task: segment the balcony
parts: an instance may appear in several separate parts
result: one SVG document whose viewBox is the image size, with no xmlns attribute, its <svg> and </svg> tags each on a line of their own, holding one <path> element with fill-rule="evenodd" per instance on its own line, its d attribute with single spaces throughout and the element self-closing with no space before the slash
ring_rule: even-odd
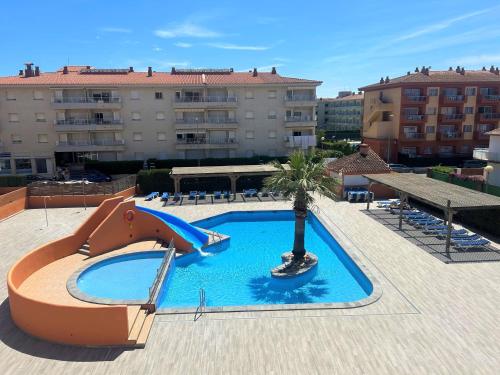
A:
<svg viewBox="0 0 500 375">
<path fill-rule="evenodd" d="M 234 149 L 239 147 L 239 143 L 236 139 L 223 137 L 221 138 L 208 137 L 206 138 L 185 138 L 176 140 L 176 148 L 184 150 L 195 149 Z"/>
<path fill-rule="evenodd" d="M 488 132 L 494 129 L 495 128 L 491 128 L 489 129 L 477 131 L 474 132 L 474 139 L 479 140 L 489 140 L 489 135 L 485 134 Z"/>
<path fill-rule="evenodd" d="M 121 97 L 117 96 L 103 97 L 98 98 L 92 97 L 53 97 L 52 102 L 52 107 L 55 109 L 118 109 L 122 107 L 122 102 Z"/>
<path fill-rule="evenodd" d="M 403 98 L 403 102 L 410 103 L 425 103 L 427 100 L 427 96 L 413 95 L 404 95 Z"/>
<path fill-rule="evenodd" d="M 316 122 L 313 118 L 313 117 L 309 115 L 304 115 L 306 116 L 285 116 L 285 127 L 314 127 L 316 126 Z"/>
<path fill-rule="evenodd" d="M 465 96 L 463 95 L 443 95 L 443 102 L 448 103 L 463 103 L 465 99 Z"/>
<path fill-rule="evenodd" d="M 55 120 L 55 130 L 58 131 L 70 132 L 75 131 L 97 131 L 101 130 L 106 131 L 123 130 L 123 120 L 117 120 L 109 119 L 111 120 L 101 119 L 70 119 L 66 120 Z"/>
<path fill-rule="evenodd" d="M 74 152 L 97 151 L 121 151 L 125 150 L 125 140 L 72 140 L 70 141 L 60 141 L 56 142 L 55 152 Z"/>
<path fill-rule="evenodd" d="M 315 147 L 316 145 L 316 136 L 314 135 L 305 135 L 301 136 L 286 136 L 285 139 L 285 146 L 291 148 L 301 148 L 306 149 L 310 147 Z"/>
<path fill-rule="evenodd" d="M 450 140 L 459 140 L 463 139 L 462 137 L 462 133 L 457 131 L 442 131 L 437 133 L 437 140 L 449 141 Z"/>
<path fill-rule="evenodd" d="M 236 96 L 206 96 L 194 97 L 183 96 L 179 97 L 174 97 L 174 107 L 179 108 L 220 108 L 237 107 L 238 101 Z"/>
<path fill-rule="evenodd" d="M 315 95 L 309 94 L 295 94 L 293 95 L 288 95 L 284 97 L 285 105 L 290 106 L 305 106 L 316 105 L 316 103 L 317 99 Z"/>
<path fill-rule="evenodd" d="M 197 129 L 201 128 L 212 129 L 236 129 L 238 126 L 238 122 L 236 119 L 222 118 L 208 118 L 206 119 L 176 119 L 176 129 Z"/>
<path fill-rule="evenodd" d="M 477 148 L 473 150 L 473 155 L 474 159 L 482 160 L 500 163 L 500 152 L 492 152 L 487 148 Z"/>
<path fill-rule="evenodd" d="M 500 101 L 500 95 L 481 95 L 481 102 L 484 103 L 499 103 Z"/>
<path fill-rule="evenodd" d="M 400 140 L 403 141 L 420 141 L 425 140 L 425 135 L 424 133 L 410 132 L 403 132 L 401 135 Z"/>
<path fill-rule="evenodd" d="M 492 120 L 496 121 L 500 119 L 500 113 L 481 113 L 480 116 L 480 120 Z"/>
<path fill-rule="evenodd" d="M 464 118 L 464 114 L 459 113 L 456 113 L 452 114 L 440 114 L 439 117 L 440 121 L 445 121 L 449 122 L 462 121 Z"/>
<path fill-rule="evenodd" d="M 404 116 L 404 120 L 405 120 L 408 122 L 421 122 L 425 121 L 426 117 L 426 115 L 422 114 L 408 114 Z"/>
</svg>

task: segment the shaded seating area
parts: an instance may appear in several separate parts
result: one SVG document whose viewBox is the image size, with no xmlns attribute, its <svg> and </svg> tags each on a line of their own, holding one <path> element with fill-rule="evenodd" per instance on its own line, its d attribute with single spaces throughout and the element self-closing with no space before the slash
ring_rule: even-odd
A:
<svg viewBox="0 0 500 375">
<path fill-rule="evenodd" d="M 500 260 L 500 252 L 496 248 L 491 246 L 490 241 L 475 233 L 469 232 L 464 229 L 457 229 L 453 224 L 453 217 L 457 212 L 462 211 L 489 209 L 500 209 L 500 198 L 440 181 L 413 174 L 398 174 L 384 174 L 364 175 L 373 183 L 381 184 L 396 191 L 400 198 L 396 200 L 378 202 L 376 207 L 384 209 L 377 212 L 370 212 L 370 202 L 367 203 L 367 214 L 376 217 L 380 221 L 390 225 L 392 229 L 409 238 L 415 235 L 423 240 L 424 244 L 433 243 L 430 236 L 439 240 L 436 244 L 439 248 L 435 248 L 444 262 L 491 260 Z M 442 216 L 415 209 L 409 205 L 409 198 L 443 212 Z M 456 251 L 476 250 L 484 253 L 477 259 L 466 256 L 456 257 Z M 488 257 L 483 255 L 489 253 Z"/>
</svg>

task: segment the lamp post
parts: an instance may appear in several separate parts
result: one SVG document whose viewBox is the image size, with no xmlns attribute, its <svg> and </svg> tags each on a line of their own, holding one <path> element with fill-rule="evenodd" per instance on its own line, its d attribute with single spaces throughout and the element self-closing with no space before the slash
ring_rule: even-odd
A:
<svg viewBox="0 0 500 375">
<path fill-rule="evenodd" d="M 82 183 L 83 200 L 84 206 L 84 210 L 86 210 L 87 206 L 86 208 L 86 203 L 85 186 L 86 182 L 87 184 L 87 179 L 85 178 L 83 178 Z"/>
<path fill-rule="evenodd" d="M 49 196 L 44 196 L 44 207 L 46 222 L 46 224 L 47 228 L 49 224 L 48 223 L 48 219 L 47 206 L 46 201 L 47 199 L 51 199 L 51 197 Z"/>
<path fill-rule="evenodd" d="M 486 173 L 485 180 L 485 193 L 488 193 L 488 185 L 490 172 L 491 173 L 494 169 L 495 168 L 491 165 L 487 165 L 484 169 L 485 175 Z"/>
<path fill-rule="evenodd" d="M 323 143 L 325 139 L 325 138 L 323 135 L 321 138 L 321 148 L 323 151 L 324 147 L 324 143 Z"/>
</svg>

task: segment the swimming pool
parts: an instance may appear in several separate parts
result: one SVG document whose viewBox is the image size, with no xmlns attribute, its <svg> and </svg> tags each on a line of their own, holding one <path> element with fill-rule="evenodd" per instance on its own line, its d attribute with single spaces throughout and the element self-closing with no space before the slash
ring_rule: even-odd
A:
<svg viewBox="0 0 500 375">
<path fill-rule="evenodd" d="M 268 305 L 327 303 L 348 303 L 366 299 L 373 293 L 373 286 L 370 280 L 335 240 L 314 214 L 308 212 L 305 240 L 306 249 L 315 253 L 319 259 L 319 264 L 314 270 L 297 279 L 277 280 L 270 277 L 270 270 L 281 262 L 281 254 L 292 249 L 294 229 L 294 211 L 234 211 L 195 222 L 196 226 L 228 235 L 230 239 L 206 248 L 207 256 L 203 256 L 196 252 L 176 258 L 161 288 L 156 304 L 159 310 L 191 308 L 198 306 L 200 287 L 205 290 L 207 307 L 236 307 L 254 305 Z M 148 297 L 149 288 L 153 282 L 164 255 L 164 251 L 147 251 L 139 253 L 125 254 L 100 261 L 84 269 L 75 279 L 77 290 L 75 297 L 102 303 L 145 302 Z"/>
<path fill-rule="evenodd" d="M 281 253 L 292 249 L 294 228 L 294 211 L 250 211 L 248 212 L 230 212 L 193 223 L 194 225 L 231 236 L 228 248 L 211 256 L 202 257 L 197 254 L 184 260 L 178 259 L 172 273 L 163 285 L 158 304 L 158 308 L 173 308 L 198 306 L 199 300 L 199 288 L 205 289 L 207 306 L 238 306 L 268 304 L 289 304 L 351 302 L 366 298 L 372 293 L 373 287 L 370 281 L 324 227 L 313 213 L 307 214 L 305 248 L 315 253 L 319 259 L 319 264 L 307 280 L 275 280 L 270 277 L 270 270 L 281 262 Z"/>
</svg>

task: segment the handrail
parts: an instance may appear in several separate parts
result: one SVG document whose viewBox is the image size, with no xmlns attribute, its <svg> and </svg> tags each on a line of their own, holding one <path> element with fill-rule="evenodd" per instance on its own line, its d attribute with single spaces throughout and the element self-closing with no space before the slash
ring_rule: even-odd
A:
<svg viewBox="0 0 500 375">
<path fill-rule="evenodd" d="M 161 274 L 162 274 L 167 264 L 167 260 L 169 259 L 170 251 L 174 251 L 174 242 L 173 237 L 169 244 L 161 263 L 158 269 L 153 283 L 149 288 L 149 295 L 147 304 L 152 304 L 154 303 L 153 299 L 159 284 Z"/>
<path fill-rule="evenodd" d="M 199 293 L 199 304 L 195 312 L 194 319 L 194 321 L 198 320 L 202 315 L 205 311 L 206 303 L 206 297 L 205 290 L 202 288 L 200 288 Z"/>
</svg>

